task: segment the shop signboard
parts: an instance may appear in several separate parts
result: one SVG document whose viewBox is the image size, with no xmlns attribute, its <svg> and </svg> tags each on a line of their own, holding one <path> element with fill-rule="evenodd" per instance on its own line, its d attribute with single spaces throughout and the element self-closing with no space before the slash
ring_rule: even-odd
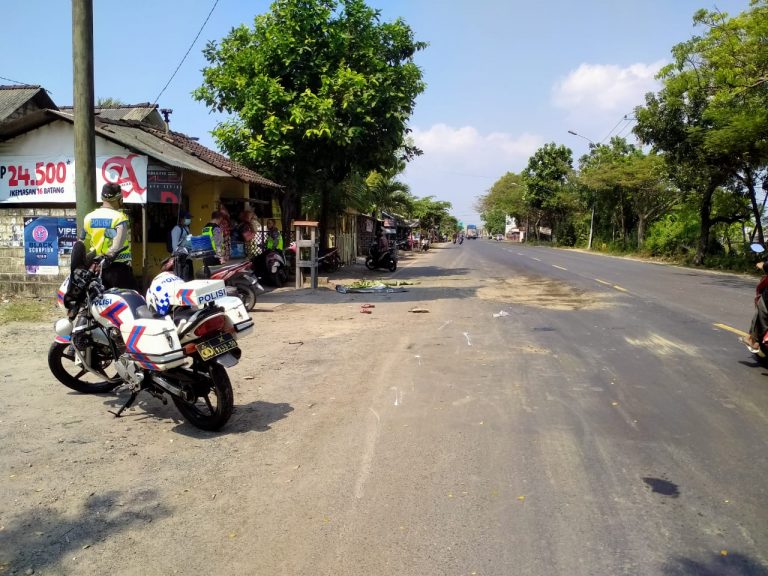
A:
<svg viewBox="0 0 768 576">
<path fill-rule="evenodd" d="M 75 162 L 73 156 L 65 155 L 47 156 L 0 156 L 0 204 L 59 203 L 76 203 L 75 180 Z M 133 154 L 117 155 L 96 157 L 96 175 L 97 187 L 95 191 L 98 202 L 102 186 L 108 182 L 116 182 L 122 187 L 125 203 L 146 203 L 147 175 L 147 157 Z"/>
</svg>

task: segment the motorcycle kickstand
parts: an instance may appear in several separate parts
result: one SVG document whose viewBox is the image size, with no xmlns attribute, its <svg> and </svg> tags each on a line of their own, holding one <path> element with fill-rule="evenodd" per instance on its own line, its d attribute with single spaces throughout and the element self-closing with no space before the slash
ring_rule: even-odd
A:
<svg viewBox="0 0 768 576">
<path fill-rule="evenodd" d="M 129 398 L 123 406 L 116 412 L 109 410 L 108 412 L 112 414 L 117 418 L 119 418 L 123 412 L 131 406 L 135 400 L 138 394 L 138 391 L 133 391 Z"/>
</svg>

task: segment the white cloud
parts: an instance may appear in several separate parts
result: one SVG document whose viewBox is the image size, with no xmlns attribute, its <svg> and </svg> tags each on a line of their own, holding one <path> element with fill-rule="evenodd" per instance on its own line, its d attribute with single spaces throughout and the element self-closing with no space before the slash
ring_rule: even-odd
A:
<svg viewBox="0 0 768 576">
<path fill-rule="evenodd" d="M 540 137 L 526 133 L 516 137 L 507 133 L 496 132 L 483 135 L 475 128 L 471 126 L 456 128 L 440 123 L 433 126 L 427 130 L 414 129 L 411 135 L 417 146 L 423 150 L 425 158 L 429 158 L 437 164 L 444 163 L 458 168 L 479 167 L 486 166 L 490 168 L 502 164 L 508 165 L 507 170 L 516 169 L 520 161 L 527 162 L 528 157 L 541 145 L 542 141 Z"/>
<path fill-rule="evenodd" d="M 412 193 L 421 197 L 431 195 L 440 200 L 450 201 L 453 205 L 453 211 L 461 220 L 478 221 L 473 206 L 478 196 L 485 194 L 495 181 L 509 171 L 519 172 L 527 164 L 529 157 L 545 142 L 542 137 L 527 133 L 516 136 L 508 133 L 496 132 L 483 134 L 472 126 L 454 127 L 440 123 L 425 130 L 415 128 L 411 135 L 417 147 L 423 150 L 423 155 L 410 162 L 404 175 L 404 180 L 410 185 Z"/>
<path fill-rule="evenodd" d="M 665 62 L 659 61 L 651 64 L 638 63 L 625 67 L 606 64 L 582 64 L 555 84 L 552 91 L 552 104 L 558 108 L 565 110 L 568 127 L 593 135 L 593 139 L 605 133 L 626 114 L 631 113 L 636 106 L 644 104 L 645 93 L 658 91 L 661 85 L 654 77 Z"/>
</svg>

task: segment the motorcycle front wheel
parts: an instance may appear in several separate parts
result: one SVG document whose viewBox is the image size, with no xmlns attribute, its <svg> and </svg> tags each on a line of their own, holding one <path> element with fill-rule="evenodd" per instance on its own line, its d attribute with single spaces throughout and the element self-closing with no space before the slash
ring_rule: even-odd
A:
<svg viewBox="0 0 768 576">
<path fill-rule="evenodd" d="M 208 367 L 208 375 L 199 375 L 203 377 L 194 384 L 194 401 L 187 401 L 176 396 L 172 396 L 173 402 L 188 422 L 200 429 L 211 431 L 218 430 L 226 424 L 233 411 L 233 393 L 230 380 L 224 367 L 212 362 Z"/>
<path fill-rule="evenodd" d="M 394 260 L 390 260 L 388 264 L 388 268 L 390 272 L 394 272 L 397 268 L 397 262 Z"/>
<path fill-rule="evenodd" d="M 238 281 L 233 283 L 233 287 L 236 289 L 238 298 L 240 298 L 247 311 L 252 311 L 256 304 L 256 293 L 251 284 L 246 281 Z"/>
<path fill-rule="evenodd" d="M 64 385 L 71 389 L 81 393 L 91 394 L 108 392 L 118 386 L 121 382 L 111 382 L 99 377 L 85 369 L 82 365 L 76 363 L 77 357 L 71 344 L 65 343 L 53 342 L 49 350 L 48 359 L 49 368 L 56 379 Z M 114 375 L 107 371 L 109 380 L 117 374 L 113 369 Z M 107 369 L 109 363 L 102 368 Z"/>
<path fill-rule="evenodd" d="M 366 267 L 370 270 L 374 270 L 376 268 L 374 260 L 372 257 L 367 257 L 365 261 L 365 263 Z"/>
</svg>

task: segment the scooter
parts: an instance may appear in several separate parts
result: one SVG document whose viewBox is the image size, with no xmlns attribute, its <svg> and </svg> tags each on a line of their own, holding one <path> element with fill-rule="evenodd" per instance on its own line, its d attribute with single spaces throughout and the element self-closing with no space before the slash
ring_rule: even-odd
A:
<svg viewBox="0 0 768 576">
<path fill-rule="evenodd" d="M 397 261 L 398 261 L 396 249 L 392 247 L 382 254 L 378 254 L 377 246 L 374 242 L 369 249 L 369 254 L 365 261 L 365 265 L 370 271 L 379 268 L 385 268 L 392 272 L 394 272 L 397 268 Z"/>
<path fill-rule="evenodd" d="M 273 250 L 268 250 L 253 257 L 252 262 L 253 267 L 261 278 L 266 278 L 269 283 L 274 286 L 280 288 L 287 282 L 289 276 L 288 267 L 285 256 L 281 251 Z"/>
<path fill-rule="evenodd" d="M 247 260 L 240 263 L 214 267 L 208 279 L 224 281 L 227 295 L 239 297 L 247 311 L 252 311 L 256 304 L 257 297 L 265 291 L 252 269 L 252 262 Z M 199 254 L 191 254 L 186 247 L 178 247 L 172 255 L 161 263 L 161 270 L 170 272 L 183 279 L 188 281 L 193 279 L 187 277 L 187 260 L 203 257 Z"/>
<path fill-rule="evenodd" d="M 746 345 L 750 352 L 756 355 L 760 360 L 764 362 L 768 353 L 768 329 L 762 334 L 758 334 L 757 342 L 759 346 L 753 347 L 748 343 L 746 339 L 742 339 L 742 343 Z M 765 268 L 758 265 L 757 267 L 763 270 L 764 275 L 756 287 L 754 302 L 756 309 L 755 314 L 760 314 L 758 308 L 761 297 L 764 303 L 768 305 L 768 272 Z M 753 252 L 758 255 L 763 254 L 765 250 L 764 246 L 759 243 L 754 243 L 749 246 Z M 761 326 L 764 322 L 757 322 L 757 327 Z"/>
</svg>

